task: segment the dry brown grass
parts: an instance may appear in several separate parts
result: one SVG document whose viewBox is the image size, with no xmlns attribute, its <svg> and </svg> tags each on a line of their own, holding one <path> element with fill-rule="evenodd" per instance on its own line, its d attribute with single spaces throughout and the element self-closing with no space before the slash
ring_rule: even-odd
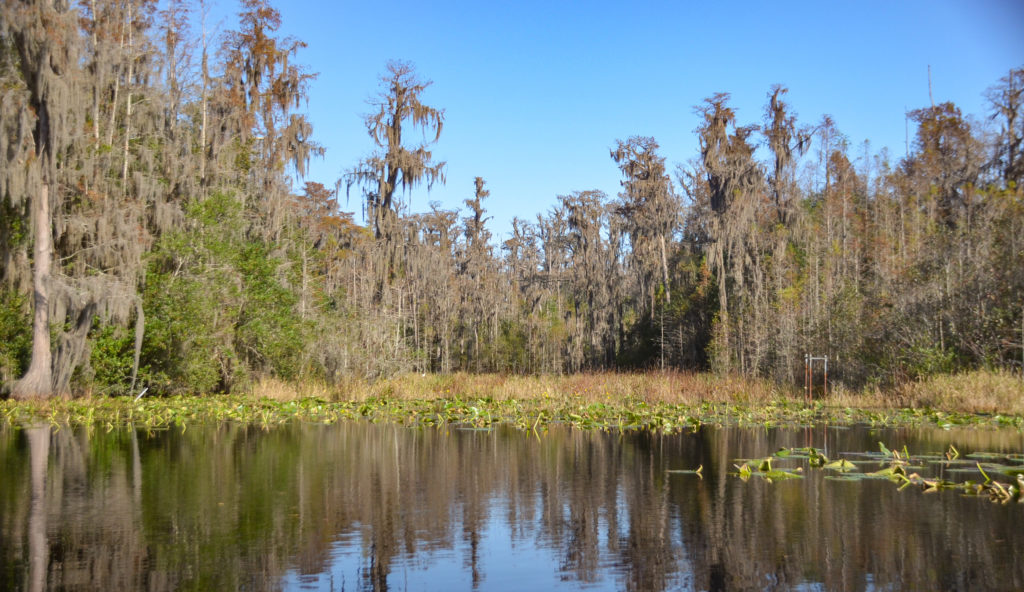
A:
<svg viewBox="0 0 1024 592">
<path fill-rule="evenodd" d="M 831 405 L 845 407 L 894 409 L 899 408 L 932 408 L 950 412 L 1024 415 L 1024 382 L 1018 374 L 1002 371 L 986 371 L 982 370 L 953 375 L 940 375 L 919 381 L 909 382 L 894 388 L 884 390 L 877 388 L 854 391 L 840 387 L 833 391 L 826 400 Z"/>
<path fill-rule="evenodd" d="M 1024 415 L 1024 382 L 1019 375 L 1003 371 L 975 371 L 961 374 L 936 376 L 920 382 L 909 383 L 897 389 L 895 393 L 898 404 L 905 407 L 929 407 L 973 413 L 997 413 L 1019 415 Z"/>
<path fill-rule="evenodd" d="M 603 372 L 556 376 L 552 375 L 534 376 L 459 373 L 447 375 L 406 374 L 372 382 L 348 378 L 335 385 L 308 381 L 294 383 L 265 378 L 254 385 L 252 395 L 279 400 L 291 400 L 312 397 L 335 401 L 364 401 L 371 398 L 406 400 L 461 399 L 527 400 L 570 401 L 586 403 L 629 400 L 653 403 L 696 404 L 704 402 L 723 402 L 752 405 L 765 404 L 775 401 L 802 401 L 803 391 L 796 387 L 785 387 L 767 380 L 733 376 L 669 371 L 665 372 L 625 373 Z M 839 407 L 878 408 L 929 407 L 948 411 L 1024 415 L 1024 385 L 1019 376 L 1004 372 L 979 371 L 959 375 L 934 377 L 925 381 L 909 383 L 893 390 L 870 390 L 853 391 L 839 387 L 824 400 L 827 404 Z"/>
<path fill-rule="evenodd" d="M 289 382 L 265 376 L 253 384 L 251 394 L 258 398 L 266 398 L 281 401 L 288 401 L 313 397 L 327 399 L 335 398 L 336 387 L 332 387 L 323 382 L 313 381 Z"/>
<path fill-rule="evenodd" d="M 525 400 L 544 399 L 598 402 L 627 399 L 658 403 L 698 403 L 708 401 L 757 404 L 800 395 L 795 390 L 785 391 L 769 381 L 739 377 L 724 377 L 707 374 L 675 372 L 623 373 L 602 372 L 558 376 L 554 375 L 528 376 L 489 374 L 476 375 L 464 373 L 445 375 L 406 374 L 373 383 L 351 378 L 333 386 L 312 382 L 289 383 L 274 379 L 263 379 L 253 386 L 253 395 L 278 400 L 291 400 L 313 396 L 331 400 L 363 401 L 372 397 L 405 400 L 424 400 L 456 398 L 464 399 Z"/>
</svg>

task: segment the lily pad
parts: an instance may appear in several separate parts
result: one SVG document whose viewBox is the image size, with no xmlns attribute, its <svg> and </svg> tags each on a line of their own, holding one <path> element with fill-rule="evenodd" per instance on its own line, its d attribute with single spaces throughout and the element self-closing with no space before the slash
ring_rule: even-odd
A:
<svg viewBox="0 0 1024 592">
<path fill-rule="evenodd" d="M 672 474 L 691 474 L 703 478 L 703 465 L 701 465 L 696 469 L 692 470 L 686 469 L 670 469 L 665 472 Z"/>
<path fill-rule="evenodd" d="M 856 465 L 844 458 L 842 458 L 825 464 L 823 468 L 836 470 L 845 472 L 846 471 L 856 470 Z"/>
<path fill-rule="evenodd" d="M 1005 454 L 985 452 L 976 452 L 965 455 L 967 459 L 984 460 L 1003 460 L 1007 458 Z"/>
</svg>

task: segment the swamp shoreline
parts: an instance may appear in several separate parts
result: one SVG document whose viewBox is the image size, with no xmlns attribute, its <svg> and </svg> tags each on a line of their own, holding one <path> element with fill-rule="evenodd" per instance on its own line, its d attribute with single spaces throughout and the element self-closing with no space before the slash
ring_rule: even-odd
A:
<svg viewBox="0 0 1024 592">
<path fill-rule="evenodd" d="M 313 383 L 298 384 L 264 380 L 242 394 L 160 397 L 89 397 L 35 401 L 0 401 L 0 415 L 11 425 L 25 425 L 44 421 L 60 425 L 94 425 L 110 429 L 128 425 L 153 429 L 221 421 L 229 421 L 268 427 L 292 421 L 327 423 L 358 419 L 407 425 L 458 425 L 485 428 L 502 423 L 529 430 L 542 429 L 552 423 L 587 429 L 645 429 L 668 433 L 706 425 L 766 426 L 828 424 L 854 425 L 963 427 L 1024 429 L 1024 381 L 1010 373 L 982 372 L 935 378 L 894 389 L 853 392 L 840 388 L 826 395 L 819 391 L 810 402 L 801 389 L 781 387 L 768 381 L 710 375 L 668 372 L 664 373 L 602 373 L 561 376 L 441 375 L 405 375 L 373 382 L 349 381 L 332 387 Z"/>
</svg>

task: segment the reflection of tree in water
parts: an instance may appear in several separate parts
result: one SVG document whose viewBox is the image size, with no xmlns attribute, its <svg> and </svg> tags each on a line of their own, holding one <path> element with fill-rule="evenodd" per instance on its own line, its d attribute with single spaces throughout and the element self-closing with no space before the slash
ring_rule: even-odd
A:
<svg viewBox="0 0 1024 592">
<path fill-rule="evenodd" d="M 131 435 L 127 432 L 107 434 L 101 439 L 90 438 L 87 432 L 52 428 L 46 426 L 17 431 L 0 429 L 0 474 L 0 540 L 16 543 L 28 541 L 24 549 L 18 544 L 0 544 L 0 565 L 21 567 L 0 569 L 0 589 L 175 589 L 173 581 L 147 580 L 138 567 L 148 562 L 148 552 L 142 541 L 138 514 L 133 513 L 132 495 L 139 491 L 137 476 L 131 469 Z M 41 573 L 46 578 L 34 579 L 40 572 L 33 560 L 44 560 Z M 129 453 L 117 459 L 111 453 L 117 447 Z M 44 548 L 35 539 L 41 534 Z"/>
<path fill-rule="evenodd" d="M 399 586 L 392 580 L 410 567 L 430 567 L 431 558 L 453 554 L 474 588 L 508 585 L 487 573 L 486 546 L 498 536 L 510 536 L 514 547 L 537 548 L 549 554 L 552 577 L 583 583 L 614 579 L 618 587 L 632 590 L 786 588 L 813 581 L 831 589 L 859 589 L 913 582 L 936 588 L 1020 588 L 1024 569 L 1006 558 L 1024 542 L 1019 509 L 948 495 L 923 498 L 918 491 L 897 492 L 889 482 L 853 484 L 808 479 L 771 484 L 755 479 L 746 484 L 724 473 L 740 455 L 763 455 L 782 446 L 804 445 L 802 435 L 784 431 L 714 429 L 674 436 L 574 431 L 557 427 L 538 437 L 506 428 L 480 432 L 351 423 L 338 426 L 292 425 L 266 431 L 229 425 L 149 434 L 128 431 L 52 430 L 44 496 L 48 587 L 120 589 L 277 589 L 286 570 L 309 576 L 331 570 L 340 544 L 359 548 L 359 572 L 347 586 L 377 591 Z M 28 438 L 23 432 L 0 427 L 0 540 L 14 543 L 0 545 L 0 588 L 28 589 L 32 503 Z M 860 440 L 832 442 L 834 448 L 854 451 L 874 442 L 862 434 Z M 665 472 L 704 464 L 704 480 Z"/>
</svg>

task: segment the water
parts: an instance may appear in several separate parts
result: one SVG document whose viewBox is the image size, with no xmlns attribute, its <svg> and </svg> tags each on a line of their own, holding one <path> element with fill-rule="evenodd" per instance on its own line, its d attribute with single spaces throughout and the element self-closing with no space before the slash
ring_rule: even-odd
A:
<svg viewBox="0 0 1024 592">
<path fill-rule="evenodd" d="M 1016 560 L 1024 541 L 1024 504 L 1003 505 L 951 491 L 929 494 L 883 481 L 841 482 L 823 479 L 827 472 L 808 469 L 806 478 L 770 483 L 756 477 L 747 482 L 730 473 L 737 458 L 764 457 L 780 447 L 815 445 L 834 457 L 838 452 L 878 450 L 877 441 L 916 453 L 945 451 L 951 442 L 962 451 L 1024 452 L 1024 436 L 1017 432 L 920 430 L 707 428 L 679 435 L 585 432 L 557 427 L 538 435 L 502 428 L 491 431 L 410 428 L 361 422 L 327 426 L 299 424 L 267 430 L 229 425 L 151 432 L 125 430 L 0 428 L 0 589 L 113 590 L 486 590 L 963 589 L 1024 589 L 1024 563 Z M 667 471 L 704 466 L 703 477 Z"/>
</svg>

